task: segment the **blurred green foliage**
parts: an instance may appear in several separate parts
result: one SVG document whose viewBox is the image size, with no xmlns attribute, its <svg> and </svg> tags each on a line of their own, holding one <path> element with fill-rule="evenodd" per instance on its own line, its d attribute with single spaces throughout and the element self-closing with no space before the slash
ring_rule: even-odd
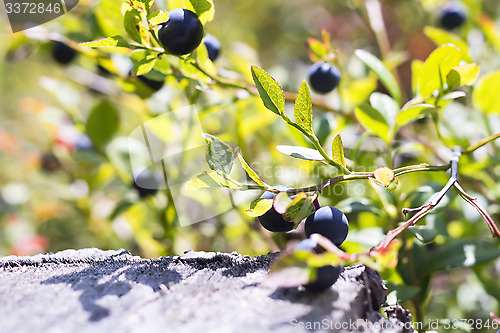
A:
<svg viewBox="0 0 500 333">
<path fill-rule="evenodd" d="M 204 131 L 240 148 L 241 155 L 267 184 L 284 184 L 296 188 L 313 185 L 339 174 L 336 169 L 317 162 L 292 158 L 276 150 L 277 144 L 314 148 L 305 136 L 265 108 L 259 97 L 242 88 L 254 85 L 251 64 L 265 69 L 286 91 L 297 92 L 312 62 L 305 41 L 322 40 L 322 28 L 330 33 L 334 60 L 342 72 L 342 83 L 334 92 L 324 96 L 313 93 L 313 130 L 326 152 L 344 151 L 346 160 L 334 162 L 357 172 L 370 172 L 383 165 L 393 168 L 424 163 L 433 165 L 448 163 L 453 145 L 466 147 L 500 131 L 500 100 L 496 90 L 500 83 L 500 3 L 496 0 L 465 0 L 461 2 L 467 16 L 466 25 L 450 32 L 441 29 L 437 14 L 450 1 L 434 0 L 382 1 L 383 30 L 374 29 L 373 0 L 329 1 L 215 1 L 215 18 L 204 27 L 222 42 L 222 56 L 212 65 L 202 43 L 195 56 L 205 74 L 187 61 L 170 56 L 151 57 L 150 50 L 129 51 L 122 48 L 82 48 L 77 43 L 118 35 L 132 43 L 123 24 L 124 3 L 120 0 L 81 1 L 71 12 L 40 27 L 11 35 L 7 22 L 1 22 L 0 65 L 0 255 L 25 255 L 81 247 L 126 248 L 139 255 L 150 257 L 181 253 L 186 250 L 225 251 L 254 255 L 285 248 L 287 239 L 304 237 L 298 231 L 289 235 L 271 235 L 244 211 L 261 192 L 252 191 L 243 205 L 207 221 L 183 227 L 179 226 L 171 197 L 165 190 L 141 199 L 134 188 L 127 139 L 131 132 L 157 115 L 192 104 L 196 105 Z M 465 318 L 488 320 L 490 311 L 500 312 L 498 244 L 491 242 L 490 231 L 478 213 L 451 190 L 439 206 L 413 227 L 403 233 L 398 266 L 381 271 L 391 290 L 389 303 L 399 301 L 412 310 L 417 320 Z M 378 244 L 387 232 L 404 220 L 402 208 L 423 206 L 450 178 L 443 171 L 411 173 L 399 176 L 399 186 L 392 193 L 366 179 L 331 185 L 318 197 L 322 205 L 334 205 L 346 213 L 352 226 L 343 250 L 352 253 L 363 252 Z M 493 142 L 461 158 L 459 180 L 496 221 L 500 221 L 499 145 Z M 64 67 L 51 58 L 53 40 L 64 41 L 79 52 L 76 60 Z M 147 78 L 166 82 L 157 93 L 129 72 L 143 69 Z M 432 59 L 457 73 L 436 72 L 428 57 L 438 46 L 452 43 L 433 52 Z M 76 149 L 77 139 L 84 133 L 92 140 L 94 149 Z M 182 6 L 182 1 L 157 1 L 154 5 L 163 10 Z M 293 114 L 293 106 L 287 93 L 284 114 Z M 58 162 L 49 167 L 43 162 L 48 154 L 55 156 Z M 480 65 L 480 79 L 474 83 L 478 67 L 462 67 L 464 63 Z M 316 55 L 327 57 L 329 50 L 316 49 Z M 423 98 L 402 107 L 415 96 Z M 447 94 L 432 96 L 436 89 Z M 336 138 L 341 133 L 343 148 Z"/>
</svg>

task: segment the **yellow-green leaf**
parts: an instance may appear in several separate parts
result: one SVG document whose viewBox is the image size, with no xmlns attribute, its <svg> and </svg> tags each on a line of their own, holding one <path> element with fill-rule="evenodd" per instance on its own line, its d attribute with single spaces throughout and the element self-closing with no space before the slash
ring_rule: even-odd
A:
<svg viewBox="0 0 500 333">
<path fill-rule="evenodd" d="M 148 14 L 147 18 L 151 26 L 155 26 L 161 23 L 168 21 L 169 15 L 168 16 L 168 11 L 162 10 L 157 10 Z"/>
<path fill-rule="evenodd" d="M 489 73 L 481 78 L 475 88 L 472 96 L 475 107 L 487 113 L 500 113 L 500 95 L 498 92 L 498 87 L 500 87 L 500 70 L 498 70 L 493 72 Z"/>
<path fill-rule="evenodd" d="M 332 160 L 339 165 L 340 165 L 345 168 L 346 166 L 343 145 L 341 139 L 340 134 L 337 134 L 334 139 L 333 141 L 332 148 Z"/>
<path fill-rule="evenodd" d="M 266 108 L 279 115 L 283 114 L 285 107 L 285 99 L 283 91 L 278 82 L 262 69 L 256 66 L 252 66 L 251 69 L 253 79 L 258 90 L 260 96 Z"/>
<path fill-rule="evenodd" d="M 461 56 L 461 52 L 455 45 L 445 45 L 438 48 L 431 53 L 424 63 L 420 72 L 418 84 L 418 93 L 423 98 L 431 97 L 435 90 L 441 90 L 445 82 L 446 84 L 446 77 L 452 68 L 460 64 Z"/>
<path fill-rule="evenodd" d="M 243 189 L 244 185 L 231 178 L 227 175 L 216 172 L 216 171 L 211 170 L 209 171 L 205 171 L 191 178 L 185 185 L 185 190 L 197 190 L 201 188 L 209 187 L 213 187 L 217 188 L 222 187 L 234 189 Z"/>
<path fill-rule="evenodd" d="M 474 84 L 478 78 L 480 67 L 474 63 L 470 64 L 465 64 L 454 67 L 450 72 L 447 77 L 447 81 L 449 88 L 453 88 L 457 87 L 461 85 L 466 85 L 470 86 Z"/>
<path fill-rule="evenodd" d="M 158 58 L 154 55 L 148 55 L 148 56 L 139 61 L 133 65 L 132 70 L 132 75 L 137 76 L 144 75 L 151 71 L 153 69 L 156 62 Z"/>
<path fill-rule="evenodd" d="M 247 163 L 244 159 L 242 155 L 239 152 L 237 155 L 240 162 L 242 166 L 250 178 L 254 181 L 259 185 L 264 186 L 268 186 L 258 175 Z"/>
<path fill-rule="evenodd" d="M 131 46 L 122 36 L 118 35 L 110 37 L 109 37 L 97 40 L 86 42 L 80 43 L 79 46 L 86 47 L 123 47 L 128 48 Z"/>
<path fill-rule="evenodd" d="M 467 61 L 467 62 L 471 61 L 469 55 L 469 49 L 467 43 L 463 40 L 457 35 L 447 31 L 437 28 L 429 26 L 424 27 L 424 33 L 432 40 L 439 46 L 447 44 L 452 44 L 456 46 L 462 53 L 463 60 Z"/>
<path fill-rule="evenodd" d="M 300 86 L 295 102 L 294 107 L 294 112 L 295 122 L 302 128 L 307 132 L 312 133 L 312 106 L 310 90 L 305 80 Z"/>
<path fill-rule="evenodd" d="M 183 7 L 196 13 L 203 24 L 204 24 L 213 20 L 215 12 L 215 9 L 213 0 L 183 0 Z"/>
<path fill-rule="evenodd" d="M 253 217 L 258 217 L 263 215 L 272 208 L 273 204 L 273 199 L 270 199 L 260 198 L 255 200 L 251 203 L 251 204 L 249 209 L 245 210 L 248 216 Z"/>
<path fill-rule="evenodd" d="M 306 42 L 308 46 L 308 51 L 310 59 L 314 62 L 318 62 L 323 61 L 328 54 L 328 50 L 322 42 L 316 39 L 312 38 L 308 38 L 307 37 Z"/>
</svg>

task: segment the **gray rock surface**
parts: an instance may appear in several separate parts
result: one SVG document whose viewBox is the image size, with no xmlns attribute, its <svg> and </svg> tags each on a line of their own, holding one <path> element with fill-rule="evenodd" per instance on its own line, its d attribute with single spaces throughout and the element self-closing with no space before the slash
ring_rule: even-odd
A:
<svg viewBox="0 0 500 333">
<path fill-rule="evenodd" d="M 358 332 L 411 332 L 402 327 L 412 317 L 400 307 L 391 309 L 389 319 L 384 319 L 380 313 L 380 306 L 385 302 L 386 290 L 378 273 L 363 266 L 347 267 L 337 282 L 327 292 L 312 294 L 297 288 L 277 289 L 262 283 L 275 254 L 256 257 L 243 256 L 236 253 L 226 254 L 219 253 L 189 252 L 185 255 L 150 259 L 133 256 L 127 251 L 103 251 L 96 249 L 66 250 L 66 251 L 29 257 L 0 257 L 0 333 L 17 333 L 62 332 L 66 333 L 183 332 L 301 332 L 311 331 Z M 369 328 L 360 324 L 369 322 Z"/>
</svg>

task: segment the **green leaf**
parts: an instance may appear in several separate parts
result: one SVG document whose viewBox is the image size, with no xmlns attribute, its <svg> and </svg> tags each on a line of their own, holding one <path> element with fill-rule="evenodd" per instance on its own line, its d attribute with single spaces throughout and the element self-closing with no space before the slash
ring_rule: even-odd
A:
<svg viewBox="0 0 500 333">
<path fill-rule="evenodd" d="M 319 62 L 324 60 L 328 54 L 328 50 L 322 42 L 316 39 L 312 38 L 307 38 L 306 41 L 308 47 L 308 51 L 310 59 L 314 62 Z"/>
<path fill-rule="evenodd" d="M 286 155 L 301 159 L 308 160 L 320 161 L 324 160 L 323 156 L 320 153 L 320 152 L 314 149 L 303 147 L 298 146 L 278 145 L 277 150 Z"/>
<path fill-rule="evenodd" d="M 480 67 L 473 63 L 471 64 L 465 64 L 457 66 L 452 69 L 447 76 L 447 82 L 450 89 L 452 89 L 459 86 L 464 85 L 472 86 L 476 81 L 478 77 L 479 73 Z"/>
<path fill-rule="evenodd" d="M 424 27 L 424 33 L 432 40 L 439 46 L 447 44 L 453 44 L 462 52 L 462 56 L 465 61 L 471 61 L 469 54 L 469 49 L 467 43 L 458 36 L 450 32 L 437 28 L 429 26 Z"/>
<path fill-rule="evenodd" d="M 352 197 L 343 200 L 337 203 L 336 206 L 337 208 L 346 214 L 365 212 L 369 212 L 380 216 L 384 216 L 384 213 L 373 201 L 366 198 L 358 198 Z"/>
<path fill-rule="evenodd" d="M 416 238 L 421 242 L 424 243 L 428 243 L 432 241 L 437 235 L 438 234 L 436 230 L 432 228 L 425 226 L 412 226 L 408 228 L 409 231 L 413 233 Z"/>
<path fill-rule="evenodd" d="M 237 155 L 239 160 L 242 165 L 242 166 L 250 178 L 254 181 L 259 185 L 264 186 L 268 186 L 258 175 L 247 163 L 244 159 L 242 155 L 239 152 Z"/>
<path fill-rule="evenodd" d="M 285 213 L 283 214 L 283 218 L 288 221 L 296 223 L 300 223 L 304 219 L 308 217 L 314 210 L 313 199 L 303 192 L 296 195 L 288 206 Z"/>
<path fill-rule="evenodd" d="M 360 106 L 355 109 L 355 113 L 356 117 L 361 125 L 368 131 L 374 135 L 381 138 L 386 141 L 389 139 L 389 126 L 386 121 L 385 117 L 377 110 L 371 106 L 366 104 Z"/>
<path fill-rule="evenodd" d="M 258 217 L 263 215 L 272 208 L 273 204 L 273 199 L 270 199 L 260 198 L 255 200 L 251 203 L 251 204 L 249 209 L 245 210 L 248 216 L 253 217 Z"/>
<path fill-rule="evenodd" d="M 147 19 L 151 26 L 155 26 L 161 23 L 168 21 L 169 15 L 168 16 L 168 11 L 162 10 L 157 10 L 148 14 Z"/>
<path fill-rule="evenodd" d="M 498 246 L 498 243 L 479 239 L 461 239 L 445 245 L 433 253 L 424 267 L 424 271 L 429 274 L 433 272 L 455 268 L 464 267 L 471 267 L 476 265 L 494 260 L 500 256 L 500 250 Z"/>
<path fill-rule="evenodd" d="M 420 72 L 418 83 L 418 93 L 423 98 L 431 97 L 435 90 L 442 90 L 444 82 L 446 84 L 446 77 L 452 68 L 460 64 L 461 56 L 461 52 L 455 45 L 445 45 L 438 48 L 431 53 L 424 63 Z"/>
<path fill-rule="evenodd" d="M 203 136 L 207 142 L 206 156 L 206 160 L 210 168 L 215 171 L 220 172 L 227 174 L 231 172 L 235 157 L 235 153 L 232 147 L 218 138 L 209 134 L 204 133 Z"/>
<path fill-rule="evenodd" d="M 392 74 L 379 59 L 370 53 L 364 50 L 359 49 L 354 52 L 365 64 L 369 68 L 376 74 L 380 81 L 386 88 L 394 99 L 396 100 L 398 104 L 401 103 L 401 92 L 396 80 Z"/>
<path fill-rule="evenodd" d="M 395 293 L 396 301 L 400 303 L 405 301 L 408 300 L 414 296 L 420 291 L 420 287 L 418 286 L 400 284 L 396 284 L 391 282 L 385 282 L 386 285 L 388 289 L 388 293 L 391 294 L 391 293 Z M 390 305 L 396 305 L 396 303 L 391 302 Z"/>
<path fill-rule="evenodd" d="M 341 139 L 340 134 L 337 134 L 334 139 L 333 141 L 332 148 L 332 160 L 339 165 L 340 165 L 345 168 L 346 166 L 344 152 L 343 145 Z"/>
<path fill-rule="evenodd" d="M 500 95 L 498 92 L 498 87 L 500 87 L 500 70 L 498 70 L 493 72 L 489 73 L 482 77 L 478 83 L 473 91 L 472 99 L 475 107 L 481 110 L 486 113 L 500 113 Z"/>
<path fill-rule="evenodd" d="M 209 187 L 214 188 L 220 188 L 220 187 L 233 189 L 240 190 L 244 188 L 243 184 L 231 178 L 229 175 L 220 173 L 213 170 L 208 171 L 204 171 L 197 175 L 191 178 L 185 185 L 185 189 L 189 191 L 196 190 L 203 188 Z"/>
<path fill-rule="evenodd" d="M 295 102 L 294 107 L 294 112 L 295 122 L 308 133 L 312 133 L 312 107 L 311 96 L 309 88 L 306 82 L 307 81 L 303 81 L 300 86 Z"/>
<path fill-rule="evenodd" d="M 285 99 L 283 91 L 278 82 L 262 69 L 252 65 L 251 70 L 253 79 L 258 90 L 260 96 L 264 104 L 268 109 L 281 116 L 283 114 L 285 107 Z"/>
<path fill-rule="evenodd" d="M 436 108 L 434 105 L 430 104 L 418 103 L 420 104 L 415 104 L 407 108 L 402 110 L 397 116 L 396 122 L 398 127 L 401 127 L 411 122 L 424 117 L 432 113 Z"/>
<path fill-rule="evenodd" d="M 86 122 L 86 132 L 89 137 L 95 146 L 102 148 L 111 138 L 117 130 L 119 125 L 119 117 L 117 109 L 115 108 L 113 104 L 105 100 L 104 100 L 93 107 Z"/>
<path fill-rule="evenodd" d="M 183 0 L 183 7 L 196 13 L 203 24 L 204 24 L 213 20 L 215 13 L 215 9 L 213 0 Z"/>
<path fill-rule="evenodd" d="M 395 122 L 397 114 L 399 110 L 398 104 L 389 96 L 385 94 L 377 92 L 374 92 L 370 97 L 370 103 L 372 107 L 376 109 L 383 115 L 385 119 L 390 128 Z"/>
<path fill-rule="evenodd" d="M 134 76 L 138 76 L 146 74 L 152 70 L 158 58 L 157 56 L 153 55 L 149 55 L 144 58 L 133 65 L 132 70 L 132 75 Z"/>
<path fill-rule="evenodd" d="M 131 46 L 122 36 L 118 35 L 110 37 L 109 37 L 97 40 L 86 42 L 80 43 L 79 45 L 83 47 L 121 47 L 130 48 Z"/>
<path fill-rule="evenodd" d="M 142 44 L 142 39 L 139 30 L 138 26 L 141 20 L 139 11 L 138 11 L 134 9 L 130 9 L 125 12 L 124 17 L 124 27 L 129 37 L 136 42 L 140 44 Z"/>
</svg>

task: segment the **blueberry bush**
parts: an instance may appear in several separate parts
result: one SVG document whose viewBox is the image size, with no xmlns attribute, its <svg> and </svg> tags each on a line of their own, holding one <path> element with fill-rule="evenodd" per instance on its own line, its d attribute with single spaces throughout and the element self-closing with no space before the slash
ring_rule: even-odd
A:
<svg viewBox="0 0 500 333">
<path fill-rule="evenodd" d="M 338 279 L 343 266 L 361 263 L 380 271 L 389 289 L 388 305 L 402 303 L 412 311 L 415 321 L 439 320 L 443 328 L 452 319 L 458 331 L 489 332 L 500 324 L 499 262 L 500 178 L 499 160 L 500 114 L 500 4 L 495 0 L 442 1 L 438 0 L 263 1 L 258 3 L 223 0 L 104 0 L 81 3 L 67 14 L 47 24 L 14 34 L 9 33 L 0 47 L 2 77 L 0 127 L 0 253 L 24 255 L 78 247 L 125 248 L 146 257 L 181 253 L 186 250 L 235 251 L 251 255 L 282 251 L 270 273 L 281 286 L 293 286 L 317 293 L 329 288 Z M 179 153 L 158 161 L 156 170 L 134 168 L 134 161 L 142 159 L 129 135 L 136 130 L 146 131 L 144 124 Z M 197 224 L 180 226 L 180 210 L 195 212 L 209 206 L 220 212 Z M 160 115 L 195 105 L 204 134 L 198 133 L 177 113 L 171 119 Z M 180 174 L 188 177 L 182 187 L 191 197 L 187 207 L 176 205 L 176 190 L 166 178 Z M 204 170 L 189 175 L 188 161 L 198 161 Z M 204 143 L 202 149 L 192 148 L 197 139 Z"/>
</svg>

